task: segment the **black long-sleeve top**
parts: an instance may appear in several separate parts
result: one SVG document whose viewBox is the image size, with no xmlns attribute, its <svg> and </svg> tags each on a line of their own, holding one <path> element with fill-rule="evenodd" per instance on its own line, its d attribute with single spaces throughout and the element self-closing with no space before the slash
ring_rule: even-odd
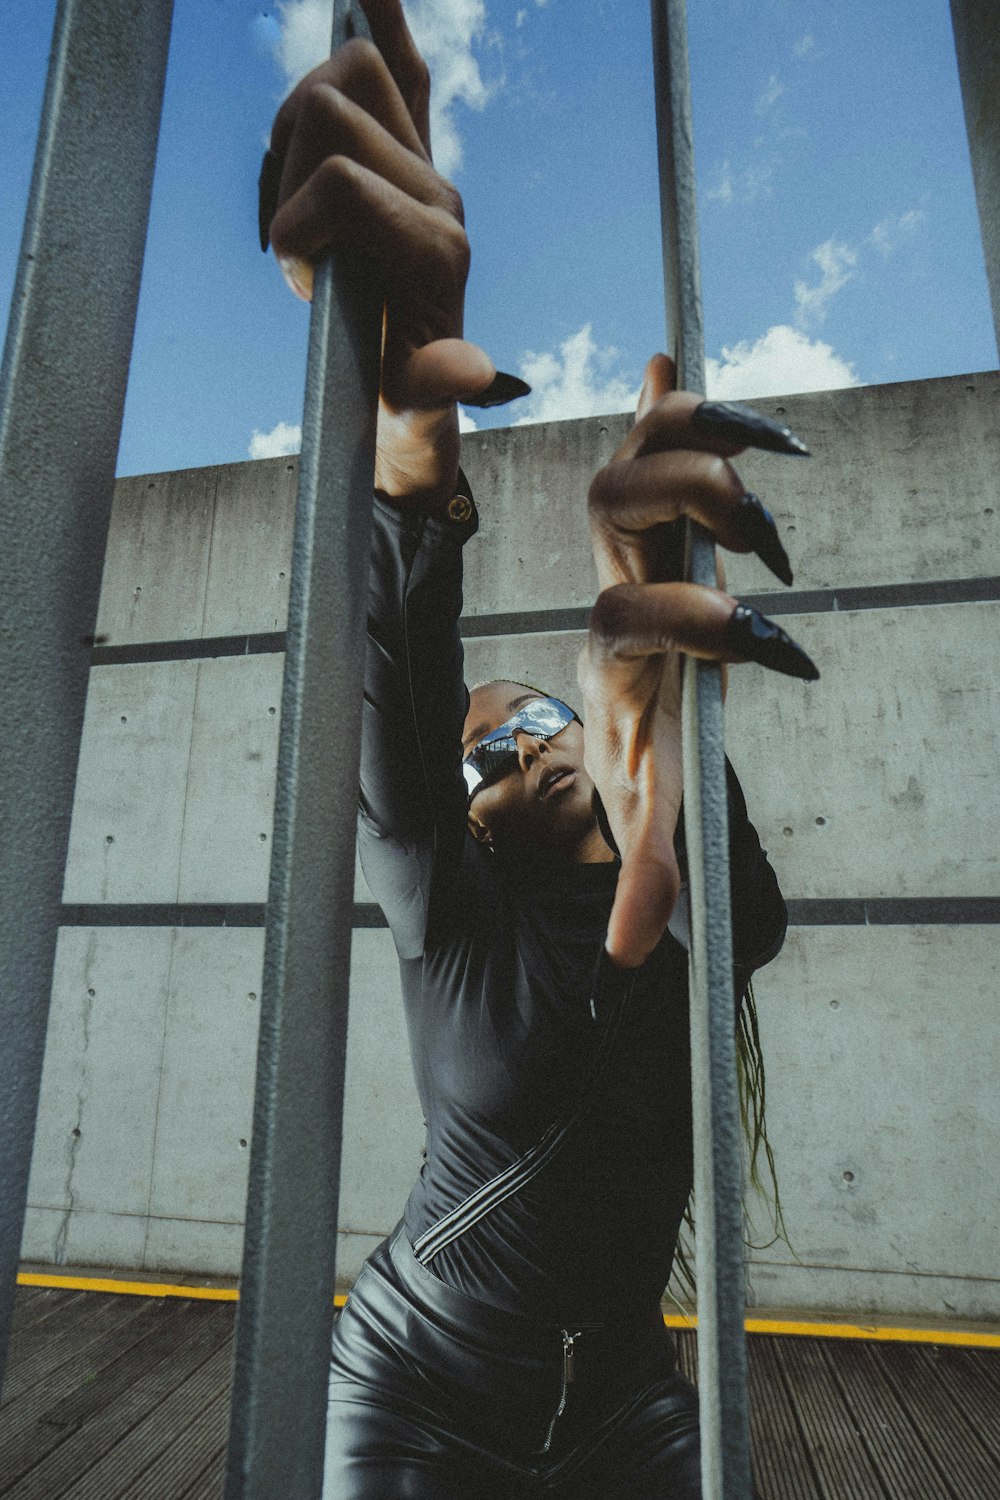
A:
<svg viewBox="0 0 1000 1500">
<path fill-rule="evenodd" d="M 461 768 L 461 734 L 468 703 L 459 630 L 462 546 L 478 525 L 400 512 L 375 500 L 359 820 L 363 872 L 388 921 L 397 948 L 413 1066 L 427 1129 L 425 1161 L 403 1215 L 410 1241 L 520 1156 L 578 1103 L 603 1022 L 600 998 L 592 1015 L 592 983 L 614 896 L 618 863 L 576 864 L 545 857 L 513 863 L 482 848 L 467 831 L 467 792 Z M 686 951 L 669 931 L 635 975 L 632 1000 L 607 1073 L 581 1126 L 539 1176 L 433 1258 L 433 1270 L 444 1282 L 484 1302 L 557 1323 L 604 1321 L 610 1309 L 647 1305 L 663 1293 L 693 1177 Z M 786 919 L 784 903 L 730 768 L 730 850 L 733 892 L 734 967 L 740 985 L 781 947 Z"/>
</svg>

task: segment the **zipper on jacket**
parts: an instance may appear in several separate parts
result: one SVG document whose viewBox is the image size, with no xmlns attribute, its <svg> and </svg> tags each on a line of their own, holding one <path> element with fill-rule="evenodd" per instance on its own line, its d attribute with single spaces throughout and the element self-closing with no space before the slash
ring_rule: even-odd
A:
<svg viewBox="0 0 1000 1500">
<path fill-rule="evenodd" d="M 566 1407 L 568 1387 L 575 1380 L 575 1340 L 580 1337 L 583 1330 L 578 1330 L 572 1334 L 562 1328 L 562 1378 L 558 1406 L 551 1420 L 547 1436 L 541 1452 L 547 1453 L 551 1446 L 556 1423 Z"/>
</svg>

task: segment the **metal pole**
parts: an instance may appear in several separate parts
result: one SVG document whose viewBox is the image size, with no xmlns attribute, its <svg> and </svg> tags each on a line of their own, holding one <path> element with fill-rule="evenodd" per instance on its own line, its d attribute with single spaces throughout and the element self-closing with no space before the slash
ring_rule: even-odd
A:
<svg viewBox="0 0 1000 1500">
<path fill-rule="evenodd" d="M 1000 8 L 995 0 L 951 0 L 952 21 L 987 273 L 990 289 L 996 339 L 1000 350 Z"/>
<path fill-rule="evenodd" d="M 4 538 L 0 671 L 4 695 L 3 749 L 0 758 L 0 923 L 0 1002 L 3 1040 L 0 1067 L 0 1378 L 7 1345 L 29 1172 L 77 761 L 145 240 L 170 31 L 172 0 L 59 0 L 28 208 L 0 377 L 0 522 Z"/>
<path fill-rule="evenodd" d="M 261 1025 L 226 1487 L 228 1500 L 314 1500 L 321 1494 L 335 1267 L 370 536 L 382 305 L 359 259 L 339 253 L 316 269 L 309 344 L 266 931 Z M 354 35 L 369 35 L 357 0 L 336 0 L 332 48 Z"/>
<path fill-rule="evenodd" d="M 740 1140 L 733 999 L 727 803 L 721 675 L 717 665 L 684 659 L 683 728 L 685 819 L 692 925 L 690 964 L 692 1074 L 695 1160 L 696 1252 L 702 1483 L 705 1500 L 749 1500 L 752 1488 L 746 1378 Z M 681 387 L 704 392 L 704 354 L 685 0 L 651 0 L 668 338 L 672 331 Z M 716 586 L 714 546 L 709 532 L 689 521 L 686 575 L 690 581 Z"/>
</svg>

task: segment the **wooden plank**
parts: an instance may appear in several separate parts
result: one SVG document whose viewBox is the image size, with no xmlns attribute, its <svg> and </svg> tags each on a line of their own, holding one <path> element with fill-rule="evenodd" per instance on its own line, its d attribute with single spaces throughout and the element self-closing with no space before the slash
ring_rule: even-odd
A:
<svg viewBox="0 0 1000 1500">
<path fill-rule="evenodd" d="M 869 1346 L 925 1445 L 947 1477 L 951 1493 L 963 1500 L 983 1500 L 1000 1494 L 1000 1471 L 967 1419 L 961 1399 L 953 1400 L 946 1388 L 919 1358 L 918 1347 L 900 1344 L 880 1344 Z"/>
<path fill-rule="evenodd" d="M 832 1342 L 823 1345 L 824 1358 L 831 1367 L 855 1426 L 867 1445 L 889 1500 L 946 1500 L 953 1495 L 946 1474 L 928 1451 L 911 1423 L 906 1407 L 888 1380 L 869 1343 L 844 1341 L 835 1348 Z"/>
<path fill-rule="evenodd" d="M 138 1328 L 147 1327 L 147 1336 L 126 1348 L 119 1347 L 112 1361 L 122 1389 L 127 1391 L 173 1359 L 183 1359 L 186 1345 L 200 1336 L 201 1316 L 184 1316 L 190 1309 L 190 1303 L 165 1307 L 160 1303 L 144 1304 L 148 1312 Z M 0 1494 L 66 1440 L 82 1424 L 83 1411 L 75 1422 L 71 1410 L 48 1410 L 49 1421 L 40 1421 L 41 1405 L 33 1400 L 34 1394 L 44 1388 L 36 1387 L 11 1413 L 14 1421 L 5 1427 L 0 1447 Z M 88 1394 L 85 1386 L 81 1394 Z"/>
<path fill-rule="evenodd" d="M 961 1407 L 975 1427 L 978 1437 L 996 1462 L 1000 1463 L 1000 1385 L 993 1376 L 1000 1375 L 1000 1356 L 987 1351 L 975 1351 L 931 1345 L 921 1347 L 919 1353 L 921 1361 Z"/>
<path fill-rule="evenodd" d="M 22 1287 L 18 1286 L 16 1290 L 12 1326 L 15 1332 L 27 1329 L 31 1324 L 48 1316 L 70 1297 L 78 1294 L 70 1288 Z"/>
<path fill-rule="evenodd" d="M 81 1349 L 78 1354 L 31 1388 L 5 1410 L 0 1436 L 0 1482 L 8 1482 L 64 1439 L 65 1434 L 58 1430 L 60 1424 L 49 1417 L 49 1408 L 97 1373 L 107 1364 L 121 1358 L 124 1349 L 154 1332 L 157 1328 L 156 1307 L 141 1301 L 128 1325 L 107 1331 L 103 1337 Z"/>
<path fill-rule="evenodd" d="M 820 1350 L 820 1340 L 800 1337 L 789 1337 L 776 1340 L 776 1349 L 818 1483 L 817 1494 L 828 1500 L 884 1500 L 884 1493 L 868 1449 L 845 1407 L 840 1391 Z"/>
<path fill-rule="evenodd" d="M 141 1430 L 144 1441 L 151 1441 L 150 1423 L 185 1425 L 201 1397 L 213 1394 L 217 1371 L 207 1380 L 207 1392 L 196 1386 L 191 1397 L 192 1383 L 213 1359 L 221 1359 L 220 1369 L 228 1369 L 231 1357 L 232 1312 L 225 1304 L 198 1304 L 199 1316 L 190 1337 L 123 1392 L 113 1404 L 101 1409 L 19 1480 L 10 1500 L 59 1500 L 76 1481 L 96 1467 L 101 1469 L 102 1482 L 108 1486 L 102 1500 L 113 1500 L 119 1480 L 118 1462 L 123 1450 Z M 124 1473 L 123 1483 L 136 1476 Z"/>
<path fill-rule="evenodd" d="M 677 1345 L 678 1359 L 678 1368 L 692 1383 L 697 1384 L 698 1373 L 697 1344 L 696 1332 L 692 1330 L 673 1330 Z"/>
<path fill-rule="evenodd" d="M 14 1347 L 11 1351 L 12 1367 L 5 1382 L 5 1407 L 71 1359 L 81 1348 L 94 1342 L 110 1329 L 117 1328 L 135 1316 L 134 1303 L 126 1297 L 91 1294 L 83 1294 L 82 1304 L 72 1303 L 56 1321 L 48 1320 L 37 1331 L 41 1340 L 32 1340 L 32 1347 L 26 1353 Z M 49 1335 L 42 1337 L 43 1331 L 50 1327 Z"/>
<path fill-rule="evenodd" d="M 221 1500 L 225 1478 L 226 1464 L 226 1450 L 224 1445 L 222 1450 L 210 1463 L 199 1477 L 183 1495 L 178 1496 L 178 1500 Z"/>
<path fill-rule="evenodd" d="M 24 1500 L 105 1500 L 118 1500 L 129 1492 L 130 1486 L 147 1474 L 158 1480 L 160 1465 L 173 1444 L 192 1426 L 197 1426 L 206 1407 L 215 1404 L 227 1409 L 226 1396 L 231 1375 L 232 1357 L 231 1340 L 229 1339 L 163 1401 L 153 1408 L 95 1463 L 86 1461 L 57 1492 L 47 1489 L 25 1494 Z M 159 1500 L 171 1494 L 170 1489 L 165 1486 L 152 1490 Z"/>
<path fill-rule="evenodd" d="M 53 1318 L 68 1315 L 71 1306 L 83 1307 L 86 1294 L 81 1291 L 58 1292 L 52 1302 L 42 1304 L 21 1324 L 16 1325 L 12 1331 L 8 1355 L 8 1366 L 15 1358 L 24 1360 L 44 1339 L 51 1336 L 52 1328 L 44 1329 L 46 1323 L 51 1324 Z"/>
<path fill-rule="evenodd" d="M 164 1500 L 165 1496 L 183 1495 L 205 1471 L 206 1461 L 210 1462 L 225 1450 L 228 1425 L 230 1372 L 227 1365 L 222 1372 L 222 1388 L 214 1399 L 206 1403 L 203 1409 L 148 1469 L 129 1487 L 117 1493 L 116 1500 Z M 99 1493 L 91 1488 L 89 1492 L 99 1498 Z M 85 1492 L 81 1492 L 80 1500 L 84 1500 Z"/>
<path fill-rule="evenodd" d="M 777 1339 L 772 1336 L 753 1335 L 748 1338 L 748 1377 L 754 1481 L 759 1492 L 769 1500 L 814 1500 L 818 1492 L 816 1479 L 776 1351 Z"/>
</svg>

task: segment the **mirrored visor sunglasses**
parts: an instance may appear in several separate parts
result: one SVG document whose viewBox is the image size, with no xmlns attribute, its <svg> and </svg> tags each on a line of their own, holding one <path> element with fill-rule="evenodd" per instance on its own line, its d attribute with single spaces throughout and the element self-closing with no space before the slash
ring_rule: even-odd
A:
<svg viewBox="0 0 1000 1500">
<path fill-rule="evenodd" d="M 556 698 L 543 698 L 530 701 L 508 721 L 481 739 L 463 761 L 463 770 L 470 798 L 485 786 L 492 784 L 517 768 L 518 754 L 515 732 L 521 729 L 539 739 L 550 740 L 577 717 L 573 710 Z"/>
</svg>

